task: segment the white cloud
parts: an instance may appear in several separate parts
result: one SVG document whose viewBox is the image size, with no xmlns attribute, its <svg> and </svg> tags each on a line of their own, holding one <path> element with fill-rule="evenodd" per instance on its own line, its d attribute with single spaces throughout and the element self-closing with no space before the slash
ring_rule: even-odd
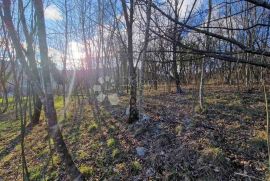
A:
<svg viewBox="0 0 270 181">
<path fill-rule="evenodd" d="M 58 20 L 62 20 L 63 18 L 61 13 L 59 9 L 56 5 L 53 4 L 49 5 L 49 6 L 45 8 L 45 19 L 50 20 L 56 21 Z"/>
</svg>

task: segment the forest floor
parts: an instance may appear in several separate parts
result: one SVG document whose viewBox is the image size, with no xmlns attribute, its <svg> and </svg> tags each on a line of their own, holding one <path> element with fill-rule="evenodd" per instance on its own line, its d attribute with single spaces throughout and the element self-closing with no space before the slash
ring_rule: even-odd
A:
<svg viewBox="0 0 270 181">
<path fill-rule="evenodd" d="M 262 90 L 243 91 L 239 92 L 236 88 L 223 86 L 207 86 L 205 92 L 206 110 L 199 110 L 196 105 L 195 93 L 191 87 L 184 87 L 184 94 L 168 93 L 161 88 L 157 91 L 147 89 L 144 103 L 145 118 L 133 124 L 127 124 L 126 109 L 128 105 L 128 95 L 120 97 L 120 102 L 116 107 L 108 104 L 102 104 L 97 107 L 90 105 L 86 99 L 79 101 L 72 100 L 69 105 L 67 120 L 63 121 L 62 100 L 57 97 L 56 106 L 60 124 L 66 143 L 75 162 L 83 173 L 91 180 L 219 180 L 267 180 L 268 176 L 267 169 L 267 150 L 264 96 Z M 47 127 L 43 114 L 41 123 L 28 130 L 25 140 L 26 158 L 31 180 L 67 180 L 66 175 L 63 170 L 59 156 L 54 152 L 53 141 L 47 136 Z M 0 117 L 0 180 L 22 180 L 21 162 L 20 129 L 20 121 L 16 120 L 14 111 L 10 110 L 7 114 Z"/>
</svg>

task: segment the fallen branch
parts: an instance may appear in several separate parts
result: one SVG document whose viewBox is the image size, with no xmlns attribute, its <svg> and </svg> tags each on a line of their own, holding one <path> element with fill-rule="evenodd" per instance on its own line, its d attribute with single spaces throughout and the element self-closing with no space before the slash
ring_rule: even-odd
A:
<svg viewBox="0 0 270 181">
<path fill-rule="evenodd" d="M 250 179 L 260 180 L 263 181 L 263 179 L 256 178 L 256 177 L 245 174 L 241 173 L 234 172 L 236 173 L 233 174 L 245 177 L 248 177 Z"/>
</svg>

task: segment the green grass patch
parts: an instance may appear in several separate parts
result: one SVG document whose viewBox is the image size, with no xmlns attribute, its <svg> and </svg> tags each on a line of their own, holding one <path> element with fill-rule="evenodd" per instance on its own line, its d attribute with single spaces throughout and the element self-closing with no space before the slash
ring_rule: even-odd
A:
<svg viewBox="0 0 270 181">
<path fill-rule="evenodd" d="M 49 154 L 49 149 L 48 148 L 44 148 L 42 151 L 38 152 L 37 157 L 42 157 Z"/>
<path fill-rule="evenodd" d="M 91 122 L 91 123 L 88 127 L 88 131 L 91 133 L 98 129 L 98 124 L 95 122 Z"/>
<path fill-rule="evenodd" d="M 56 109 L 63 108 L 63 97 L 61 96 L 57 96 L 56 98 L 55 96 L 54 103 Z"/>
<path fill-rule="evenodd" d="M 42 180 L 41 168 L 39 167 L 35 167 L 31 169 L 29 169 L 30 179 L 31 180 L 35 181 L 40 180 Z"/>
<path fill-rule="evenodd" d="M 58 175 L 57 171 L 53 170 L 51 170 L 45 178 L 46 181 L 57 180 Z"/>
<path fill-rule="evenodd" d="M 9 103 L 13 103 L 15 101 L 14 97 L 8 97 L 8 101 Z M 5 102 L 6 100 L 2 98 L 0 98 L 0 102 Z M 23 98 L 26 99 L 26 97 Z"/>
<path fill-rule="evenodd" d="M 142 166 L 140 162 L 136 160 L 131 163 L 131 168 L 133 172 L 137 173 L 142 170 Z"/>
<path fill-rule="evenodd" d="M 88 157 L 88 154 L 83 150 L 79 150 L 77 155 L 78 159 L 84 159 Z"/>
<path fill-rule="evenodd" d="M 91 149 L 96 150 L 100 147 L 100 144 L 98 143 L 94 143 L 92 144 L 91 145 Z"/>
<path fill-rule="evenodd" d="M 88 166 L 84 164 L 82 165 L 81 165 L 79 169 L 80 169 L 80 172 L 84 175 L 88 177 L 92 176 L 94 174 L 94 170 L 92 166 Z"/>
<path fill-rule="evenodd" d="M 52 158 L 53 162 L 55 165 L 59 165 L 61 162 L 61 160 L 59 156 L 57 155 L 53 155 Z"/>
<path fill-rule="evenodd" d="M 194 109 L 195 113 L 200 114 L 206 113 L 207 111 L 207 107 L 205 104 L 203 108 L 202 109 L 200 105 L 196 105 Z"/>
<path fill-rule="evenodd" d="M 120 154 L 120 150 L 116 148 L 114 150 L 113 148 L 112 154 L 112 158 L 115 158 L 119 156 Z"/>
<path fill-rule="evenodd" d="M 109 127 L 109 132 L 111 133 L 115 131 L 116 130 L 115 126 L 111 125 Z"/>
<path fill-rule="evenodd" d="M 179 125 L 175 127 L 175 131 L 177 135 L 180 135 L 181 134 L 183 130 L 183 126 L 181 125 Z"/>
<path fill-rule="evenodd" d="M 114 138 L 111 138 L 107 140 L 107 146 L 111 148 L 115 146 L 116 144 L 116 142 Z"/>
</svg>

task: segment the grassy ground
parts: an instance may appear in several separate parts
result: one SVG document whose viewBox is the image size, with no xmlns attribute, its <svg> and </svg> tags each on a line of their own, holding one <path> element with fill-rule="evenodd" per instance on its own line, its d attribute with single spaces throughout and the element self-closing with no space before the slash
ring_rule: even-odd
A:
<svg viewBox="0 0 270 181">
<path fill-rule="evenodd" d="M 207 86 L 205 103 L 207 107 L 203 110 L 198 109 L 194 98 L 196 94 L 191 87 L 184 87 L 185 93 L 180 95 L 168 93 L 161 87 L 158 91 L 150 90 L 146 91 L 144 110 L 146 114 L 150 116 L 150 120 L 145 122 L 141 121 L 135 124 L 130 125 L 126 123 L 127 117 L 125 113 L 128 103 L 128 96 L 120 96 L 120 103 L 116 106 L 111 106 L 107 104 L 100 104 L 98 111 L 84 99 L 79 102 L 74 100 L 69 104 L 67 120 L 63 121 L 62 102 L 61 98 L 56 98 L 56 106 L 60 124 L 66 143 L 75 162 L 83 173 L 91 180 L 139 180 L 145 178 L 151 180 L 233 180 L 266 179 L 267 171 L 267 150 L 266 143 L 264 101 L 262 92 L 257 90 L 249 92 L 239 91 L 232 87 Z M 31 180 L 66 180 L 59 157 L 54 151 L 53 142 L 47 135 L 47 125 L 42 114 L 41 123 L 33 128 L 27 135 L 25 140 L 26 154 Z M 21 175 L 20 144 L 18 137 L 21 123 L 15 119 L 13 111 L 0 117 L 0 180 L 22 180 Z M 136 147 L 143 147 L 147 150 L 145 156 L 141 157 L 136 154 Z"/>
</svg>

